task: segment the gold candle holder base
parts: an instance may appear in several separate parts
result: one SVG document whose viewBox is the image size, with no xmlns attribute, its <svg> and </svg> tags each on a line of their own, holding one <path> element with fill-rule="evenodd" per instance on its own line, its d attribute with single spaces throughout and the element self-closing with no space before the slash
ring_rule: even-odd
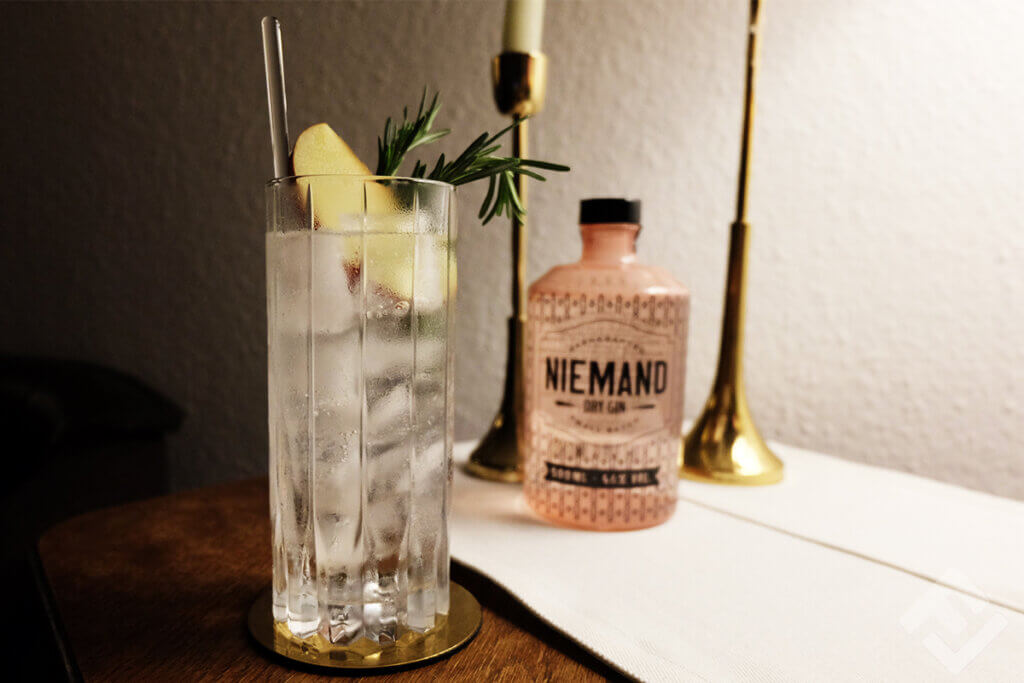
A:
<svg viewBox="0 0 1024 683">
<path fill-rule="evenodd" d="M 722 334 L 722 346 L 714 385 L 702 413 L 685 439 L 682 447 L 680 475 L 690 479 L 726 484 L 763 485 L 780 482 L 783 476 L 783 464 L 769 449 L 760 435 L 749 410 L 743 382 L 742 349 L 749 227 L 744 221 L 732 224 Z"/>
<path fill-rule="evenodd" d="M 522 478 L 518 468 L 518 425 L 515 401 L 516 390 L 515 383 L 518 372 L 517 361 L 519 354 L 520 326 L 516 318 L 510 318 L 508 322 L 509 330 L 504 392 L 501 406 L 487 433 L 472 453 L 466 465 L 466 471 L 475 476 L 485 479 L 510 483 L 520 482 Z"/>
<path fill-rule="evenodd" d="M 704 411 L 684 441 L 680 474 L 686 478 L 699 481 L 724 484 L 752 486 L 774 484 L 783 479 L 783 463 L 771 452 L 758 431 L 742 393 L 737 394 L 734 387 L 727 387 L 724 391 L 712 393 L 705 406 Z"/>
<path fill-rule="evenodd" d="M 424 664 L 451 655 L 472 640 L 479 631 L 482 623 L 482 608 L 470 592 L 453 581 L 450 585 L 450 611 L 444 623 L 427 634 L 408 633 L 391 646 L 384 647 L 365 639 L 347 647 L 340 647 L 330 644 L 320 635 L 305 639 L 297 639 L 273 621 L 270 589 L 265 590 L 251 607 L 248 617 L 248 627 L 255 640 L 269 651 L 295 662 L 311 666 L 329 669 L 334 673 L 354 673 L 369 674 Z"/>
<path fill-rule="evenodd" d="M 749 415 L 731 415 L 726 411 L 721 411 L 705 418 L 706 422 L 698 425 L 686 439 L 685 452 L 692 454 L 688 465 L 685 457 L 681 474 L 686 478 L 699 481 L 724 484 L 757 486 L 778 483 L 783 479 L 783 464 L 769 449 L 757 432 Z"/>
<path fill-rule="evenodd" d="M 527 268 L 527 229 L 523 222 L 514 217 L 512 221 L 512 303 L 513 315 L 509 320 L 506 378 L 501 406 L 487 433 L 471 455 L 465 470 L 470 474 L 486 479 L 513 483 L 523 481 L 519 466 L 519 425 L 523 403 L 522 370 L 523 336 L 526 318 Z M 546 90 L 547 59 L 542 53 L 505 52 L 492 59 L 492 70 L 495 101 L 499 111 L 521 122 L 512 132 L 512 152 L 515 157 L 526 158 L 528 154 L 528 122 L 521 119 L 538 113 L 543 107 Z M 516 175 L 516 188 L 523 206 L 527 206 L 526 177 Z"/>
</svg>

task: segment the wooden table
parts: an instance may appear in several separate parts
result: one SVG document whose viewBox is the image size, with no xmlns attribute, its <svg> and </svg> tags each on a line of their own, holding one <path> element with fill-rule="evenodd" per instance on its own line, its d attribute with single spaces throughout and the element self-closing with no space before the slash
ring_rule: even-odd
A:
<svg viewBox="0 0 1024 683">
<path fill-rule="evenodd" d="M 244 622 L 248 608 L 270 581 L 269 517 L 266 479 L 257 479 L 193 491 L 90 513 L 59 524 L 41 538 L 39 548 L 44 576 L 51 588 L 72 669 L 76 666 L 85 680 L 177 681 L 190 680 L 316 680 L 328 678 L 315 672 L 295 670 L 262 650 L 250 639 Z M 471 590 L 485 607 L 482 631 L 466 648 L 441 662 L 381 676 L 390 680 L 594 680 L 617 676 L 616 672 L 528 612 L 512 596 L 479 575 L 455 563 L 452 577 Z"/>
</svg>

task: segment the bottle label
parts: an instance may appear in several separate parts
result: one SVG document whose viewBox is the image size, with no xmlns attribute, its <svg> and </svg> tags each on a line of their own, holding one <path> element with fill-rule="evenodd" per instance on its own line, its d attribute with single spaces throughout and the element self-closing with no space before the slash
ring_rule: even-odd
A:
<svg viewBox="0 0 1024 683">
<path fill-rule="evenodd" d="M 538 507 L 557 506 L 548 513 L 561 518 L 591 515 L 588 525 L 639 523 L 669 501 L 674 505 L 682 421 L 685 352 L 688 314 L 686 298 L 665 296 L 539 295 L 529 300 L 526 348 L 524 437 L 527 447 L 525 473 L 527 494 Z"/>
<path fill-rule="evenodd" d="M 635 470 L 619 470 L 593 469 L 565 466 L 545 461 L 547 472 L 545 476 L 545 481 L 550 481 L 593 488 L 626 488 L 644 486 L 657 486 L 658 467 Z"/>
</svg>

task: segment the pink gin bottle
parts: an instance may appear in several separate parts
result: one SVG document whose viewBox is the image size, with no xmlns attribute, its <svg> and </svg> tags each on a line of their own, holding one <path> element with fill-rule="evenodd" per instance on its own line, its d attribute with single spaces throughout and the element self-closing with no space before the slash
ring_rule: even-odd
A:
<svg viewBox="0 0 1024 683">
<path fill-rule="evenodd" d="M 525 498 L 532 509 L 552 522 L 570 527 L 599 530 L 625 530 L 649 527 L 667 521 L 676 509 L 690 293 L 665 270 L 637 263 L 635 245 L 640 226 L 640 202 L 621 199 L 587 199 L 581 203 L 582 258 L 578 262 L 553 268 L 529 288 L 524 377 L 524 422 L 521 432 Z"/>
</svg>

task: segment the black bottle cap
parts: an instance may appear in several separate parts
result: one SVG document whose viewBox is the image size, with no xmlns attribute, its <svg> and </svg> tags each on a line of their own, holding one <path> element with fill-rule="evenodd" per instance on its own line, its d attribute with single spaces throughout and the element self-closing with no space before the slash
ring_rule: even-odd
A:
<svg viewBox="0 0 1024 683">
<path fill-rule="evenodd" d="M 621 223 L 640 224 L 641 201 L 618 198 L 593 198 L 580 201 L 580 224 Z"/>
</svg>

